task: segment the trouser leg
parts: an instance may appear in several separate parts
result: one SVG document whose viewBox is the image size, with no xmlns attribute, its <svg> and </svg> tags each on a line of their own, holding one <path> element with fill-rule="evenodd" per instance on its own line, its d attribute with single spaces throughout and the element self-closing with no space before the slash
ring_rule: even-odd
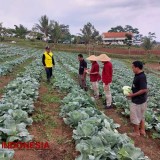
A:
<svg viewBox="0 0 160 160">
<path fill-rule="evenodd" d="M 79 85 L 82 89 L 82 82 L 81 75 L 78 75 L 78 79 Z"/>
<path fill-rule="evenodd" d="M 106 98 L 106 102 L 107 106 L 111 106 L 112 101 L 112 97 L 110 89 L 110 84 L 106 85 L 103 83 L 103 86 Z"/>
<path fill-rule="evenodd" d="M 46 72 L 47 79 L 51 78 L 50 77 L 50 73 L 49 68 L 45 68 Z"/>
<path fill-rule="evenodd" d="M 87 89 L 86 80 L 86 75 L 82 81 L 82 86 L 85 91 L 89 90 Z M 81 79 L 83 77 L 82 75 Z"/>
<path fill-rule="evenodd" d="M 50 79 L 52 76 L 52 68 L 49 68 L 50 75 Z"/>
<path fill-rule="evenodd" d="M 83 75 L 79 75 L 79 83 L 80 87 L 86 91 L 87 90 L 86 81 L 86 75 L 83 80 L 82 77 L 83 79 Z"/>
<path fill-rule="evenodd" d="M 95 96 L 99 97 L 99 93 L 98 82 L 92 82 L 92 86 L 94 93 Z"/>
<path fill-rule="evenodd" d="M 49 68 L 45 68 L 46 71 L 47 81 L 50 81 L 50 76 L 51 78 L 50 73 L 50 69 Z"/>
</svg>

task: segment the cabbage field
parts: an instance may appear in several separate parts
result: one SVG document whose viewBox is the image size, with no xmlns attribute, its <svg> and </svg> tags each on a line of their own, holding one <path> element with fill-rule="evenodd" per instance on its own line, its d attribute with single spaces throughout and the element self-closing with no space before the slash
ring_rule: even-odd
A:
<svg viewBox="0 0 160 160">
<path fill-rule="evenodd" d="M 77 54 L 62 52 L 54 52 L 56 64 L 54 71 L 54 79 L 52 84 L 51 82 L 52 87 L 60 93 L 65 93 L 65 97 L 61 101 L 59 116 L 63 120 L 66 125 L 70 126 L 73 132 L 72 137 L 75 144 L 75 150 L 79 153 L 75 159 L 78 160 L 148 160 L 150 159 L 140 148 L 136 147 L 130 137 L 127 136 L 127 133 L 119 133 L 118 129 L 120 125 L 116 123 L 108 116 L 104 112 L 99 110 L 95 101 L 91 96 L 92 92 L 91 93 L 91 86 L 87 78 L 87 84 L 90 89 L 90 91 L 86 92 L 80 89 L 79 85 L 77 83 L 77 75 L 79 64 L 77 61 Z M 31 135 L 28 130 L 28 126 L 32 127 L 33 120 L 32 118 L 35 108 L 35 103 L 39 96 L 39 88 L 41 83 L 42 75 L 44 71 L 41 60 L 43 50 L 31 49 L 0 44 L 0 77 L 8 75 L 14 71 L 14 66 L 19 66 L 29 58 L 33 57 L 34 61 L 29 65 L 25 67 L 25 71 L 16 75 L 16 78 L 8 83 L 0 100 L 0 142 L 27 142 L 31 141 L 35 135 Z M 121 60 L 112 60 L 114 71 L 113 81 L 111 87 L 113 98 L 113 103 L 116 108 L 121 110 L 122 116 L 129 116 L 129 107 L 130 101 L 123 95 L 123 86 L 131 86 L 134 74 Z M 145 116 L 146 120 L 146 130 L 154 130 L 154 136 L 160 139 L 160 79 L 152 74 L 147 74 L 148 86 L 149 89 L 148 108 Z M 0 145 L 0 159 L 12 159 L 16 151 L 9 149 L 4 149 Z M 103 92 L 102 83 L 100 83 L 100 91 Z M 13 57 L 16 57 L 14 58 L 8 61 L 8 59 Z"/>
</svg>

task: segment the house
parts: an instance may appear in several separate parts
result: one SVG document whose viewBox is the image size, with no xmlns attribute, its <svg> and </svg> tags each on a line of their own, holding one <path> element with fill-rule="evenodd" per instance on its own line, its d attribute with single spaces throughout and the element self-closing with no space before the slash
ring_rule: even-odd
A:
<svg viewBox="0 0 160 160">
<path fill-rule="evenodd" d="M 134 34 L 133 37 L 133 45 L 140 45 L 138 46 L 142 45 L 143 41 L 143 35 L 141 34 Z"/>
<path fill-rule="evenodd" d="M 111 45 L 109 44 L 113 45 L 111 44 L 125 45 L 125 42 L 127 38 L 126 34 L 130 34 L 132 37 L 132 33 L 124 32 L 106 32 L 102 33 L 102 38 L 103 44 Z"/>
<path fill-rule="evenodd" d="M 36 39 L 37 37 L 36 32 L 31 32 L 33 31 L 30 32 L 27 34 L 25 36 L 26 39 Z"/>
</svg>

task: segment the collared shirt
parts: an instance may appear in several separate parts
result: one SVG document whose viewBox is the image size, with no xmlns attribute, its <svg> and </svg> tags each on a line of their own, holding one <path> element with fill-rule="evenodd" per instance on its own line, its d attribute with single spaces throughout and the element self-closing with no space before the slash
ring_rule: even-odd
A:
<svg viewBox="0 0 160 160">
<path fill-rule="evenodd" d="M 104 65 L 102 73 L 102 82 L 106 84 L 104 85 L 107 85 L 112 82 L 112 73 L 113 75 L 112 63 L 109 61 L 108 61 L 104 63 Z"/>
<path fill-rule="evenodd" d="M 132 92 L 134 93 L 138 92 L 138 91 L 143 89 L 147 89 L 147 85 L 146 74 L 145 76 L 144 72 L 140 72 L 142 73 L 136 74 L 135 75 L 132 86 Z M 136 104 L 141 104 L 147 101 L 147 93 L 144 93 L 144 94 L 133 97 L 132 98 L 132 102 Z"/>
<path fill-rule="evenodd" d="M 83 75 L 84 69 L 85 68 L 87 68 L 87 64 L 85 60 L 83 59 L 84 60 L 80 61 L 79 68 L 79 74 L 82 75 Z"/>
<path fill-rule="evenodd" d="M 90 81 L 93 82 L 99 81 L 101 78 L 99 72 L 99 71 L 99 65 L 96 61 L 92 63 L 92 65 L 90 73 L 93 73 L 98 72 L 97 74 L 90 74 Z"/>
</svg>

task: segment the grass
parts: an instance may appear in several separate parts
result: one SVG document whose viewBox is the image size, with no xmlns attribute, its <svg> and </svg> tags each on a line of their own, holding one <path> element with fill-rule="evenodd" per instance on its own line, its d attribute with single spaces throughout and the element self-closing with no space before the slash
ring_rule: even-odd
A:
<svg viewBox="0 0 160 160">
<path fill-rule="evenodd" d="M 39 122 L 43 122 L 50 117 L 48 116 L 50 115 L 46 115 L 42 110 L 43 109 L 39 109 L 37 110 L 35 115 L 33 115 L 33 121 L 38 123 Z"/>
<path fill-rule="evenodd" d="M 10 45 L 17 46 L 18 45 L 23 47 L 27 47 L 40 49 L 44 49 L 47 44 L 45 44 L 47 43 L 39 40 L 36 40 L 34 41 L 22 39 L 13 37 L 12 38 L 6 37 L 4 43 L 9 43 Z M 13 44 L 11 43 L 11 41 L 15 41 L 17 43 Z"/>
<path fill-rule="evenodd" d="M 66 140 L 66 137 L 59 136 L 59 138 L 58 136 L 56 140 L 58 144 L 64 144 Z"/>
<path fill-rule="evenodd" d="M 38 123 L 42 123 L 44 124 L 44 128 L 42 127 L 39 128 L 39 132 L 40 131 L 42 136 L 45 138 L 47 138 L 50 142 L 53 138 L 52 130 L 57 127 L 57 124 L 55 120 L 54 121 L 54 117 L 49 114 L 49 113 L 54 111 L 49 110 L 51 111 L 49 112 L 42 111 L 42 108 L 41 108 L 37 110 L 35 115 L 33 115 L 33 118 L 32 116 L 34 122 Z M 43 106 L 46 107 L 48 106 Z M 45 131 L 44 129 L 45 127 Z"/>
<path fill-rule="evenodd" d="M 1 88 L 0 90 L 0 94 L 3 94 L 5 92 L 5 88 Z"/>
<path fill-rule="evenodd" d="M 60 102 L 60 98 L 54 95 L 54 96 L 51 94 L 47 94 L 42 97 L 42 101 L 44 104 L 53 103 L 59 103 Z"/>
</svg>

